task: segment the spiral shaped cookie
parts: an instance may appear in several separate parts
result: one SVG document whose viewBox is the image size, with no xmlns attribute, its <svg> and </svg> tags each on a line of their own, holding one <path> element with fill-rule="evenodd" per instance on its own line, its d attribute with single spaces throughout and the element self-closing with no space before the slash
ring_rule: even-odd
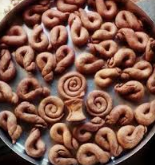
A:
<svg viewBox="0 0 155 165">
<path fill-rule="evenodd" d="M 110 112 L 112 109 L 113 104 L 111 96 L 107 93 L 103 91 L 97 90 L 95 90 L 91 92 L 87 97 L 86 103 L 87 111 L 90 115 L 94 116 L 98 116 L 103 117 L 110 113 Z"/>
<path fill-rule="evenodd" d="M 64 144 L 65 147 L 69 149 L 77 149 L 79 147 L 78 143 L 74 137 L 72 135 L 66 124 L 62 123 L 57 123 L 53 125 L 50 130 L 50 135 L 53 140 L 58 143 L 63 144 Z"/>
<path fill-rule="evenodd" d="M 66 147 L 62 145 L 57 144 L 53 146 L 50 150 L 48 156 L 50 163 L 52 163 L 54 165 L 71 165 L 78 164 L 77 160 L 75 159 L 71 153 Z"/>
<path fill-rule="evenodd" d="M 38 108 L 38 112 L 41 117 L 47 122 L 51 124 L 52 124 L 60 120 L 64 115 L 64 104 L 61 99 L 55 96 L 50 96 L 46 98 L 41 101 Z"/>
<path fill-rule="evenodd" d="M 39 52 L 41 52 L 46 51 L 49 45 L 49 41 L 47 36 L 46 35 L 43 31 L 43 29 L 41 25 L 35 25 L 33 29 L 32 33 L 29 39 L 30 46 L 35 50 Z"/>
<path fill-rule="evenodd" d="M 155 54 L 155 40 L 152 38 L 150 38 L 147 44 L 145 52 L 145 60 L 149 62 L 154 62 L 155 60 L 155 56 L 154 58 Z"/>
<path fill-rule="evenodd" d="M 74 72 L 70 72 L 61 77 L 58 82 L 58 92 L 61 97 L 66 100 L 66 99 L 70 99 L 81 98 L 85 95 L 85 93 L 87 86 L 86 80 L 84 76 L 77 72 L 73 71 Z"/>
<path fill-rule="evenodd" d="M 147 130 L 148 129 L 144 126 L 140 125 L 137 126 L 127 125 L 128 126 L 124 126 L 119 129 L 117 133 L 117 138 L 120 145 L 125 149 L 131 149 L 138 145 L 138 144 L 142 139 L 144 136 Z"/>
<path fill-rule="evenodd" d="M 41 133 L 39 129 L 37 128 L 35 128 L 31 130 L 30 134 L 26 140 L 25 145 L 25 150 L 27 154 L 31 157 L 35 158 L 39 158 L 43 156 L 46 150 L 46 148 L 45 144 L 41 138 Z"/>
<path fill-rule="evenodd" d="M 20 127 L 17 123 L 17 121 L 16 116 L 11 112 L 6 110 L 1 112 L 0 113 L 0 127 L 6 131 L 7 131 L 9 135 L 12 140 L 13 145 L 15 142 L 16 144 L 17 138 L 18 140 L 21 135 L 22 131 L 21 125 Z"/>
<path fill-rule="evenodd" d="M 135 109 L 135 118 L 138 123 L 142 125 L 147 126 L 151 125 L 155 120 L 155 100 L 154 100 L 149 103 L 144 103 L 139 106 Z"/>
<path fill-rule="evenodd" d="M 73 49 L 66 45 L 61 46 L 58 50 L 57 50 L 55 55 L 56 59 L 56 67 L 54 71 L 59 74 L 63 73 L 64 71 L 74 63 L 75 55 L 75 53 Z"/>
<path fill-rule="evenodd" d="M 38 54 L 36 59 L 36 63 L 39 69 L 40 70 L 43 77 L 46 82 L 52 81 L 54 76 L 54 70 L 56 66 L 56 60 L 54 55 L 50 53 L 46 52 L 45 52 Z"/>
<path fill-rule="evenodd" d="M 102 127 L 104 128 L 99 129 L 95 136 L 95 141 L 100 147 L 109 152 L 110 152 L 111 156 L 115 156 L 116 157 L 120 155 L 122 153 L 123 149 L 118 143 L 116 134 L 115 133 L 112 129 L 107 127 Z"/>
<path fill-rule="evenodd" d="M 107 68 L 103 69 L 99 71 L 95 74 L 94 80 L 96 85 L 101 88 L 105 88 L 110 86 L 114 81 L 116 79 L 121 75 L 121 70 L 118 68 Z"/>
<path fill-rule="evenodd" d="M 0 50 L 0 78 L 1 80 L 6 82 L 11 81 L 14 77 L 15 79 L 16 73 L 16 69 L 14 64 L 10 53 L 9 50 L 5 49 L 1 49 L 3 50 Z"/>
<path fill-rule="evenodd" d="M 147 84 L 146 85 L 148 90 L 149 90 L 150 93 L 155 94 L 155 67 L 154 65 L 153 71 L 149 78 L 148 77 Z"/>
<path fill-rule="evenodd" d="M 81 145 L 77 153 L 77 158 L 78 162 L 82 165 L 96 165 L 94 164 L 99 163 L 104 164 L 108 162 L 110 158 L 110 154 L 107 152 L 103 150 L 97 145 L 93 143 L 86 143 L 82 145 Z"/>
<path fill-rule="evenodd" d="M 88 53 L 84 53 L 80 55 L 76 58 L 75 64 L 77 71 L 78 71 L 83 74 L 93 74 L 97 72 L 98 70 L 102 69 L 102 68 L 105 64 L 105 62 L 101 59 L 96 58 L 93 54 Z"/>
<path fill-rule="evenodd" d="M 80 142 L 84 142 L 82 143 L 89 141 L 93 135 L 93 133 L 97 132 L 104 124 L 105 122 L 102 118 L 98 117 L 94 117 L 93 119 L 88 122 L 85 123 L 78 126 L 73 129 L 73 136 Z"/>
<path fill-rule="evenodd" d="M 39 116 L 38 117 L 38 112 L 36 108 L 33 104 L 30 103 L 25 101 L 25 102 L 20 103 L 17 107 L 16 107 L 14 112 L 15 112 L 16 117 L 28 123 L 36 124 L 35 125 L 35 126 L 40 127 L 45 127 L 43 128 L 47 127 L 47 123 Z"/>
<path fill-rule="evenodd" d="M 46 96 L 50 95 L 50 91 L 47 87 L 43 87 L 39 84 L 38 80 L 32 77 L 28 78 L 30 77 L 27 77 L 20 81 L 17 87 L 17 94 L 21 100 L 31 101 L 36 100 L 34 99 L 40 96 Z"/>
<path fill-rule="evenodd" d="M 137 81 L 128 81 L 128 82 L 120 84 L 118 84 L 114 87 L 116 92 L 122 96 L 122 97 L 126 99 L 134 102 L 138 102 L 142 100 L 144 98 L 145 92 L 144 86 L 139 82 Z"/>
<path fill-rule="evenodd" d="M 134 113 L 132 109 L 129 106 L 125 105 L 119 105 L 115 107 L 114 107 L 110 113 L 110 114 L 106 116 L 106 123 L 112 125 L 114 125 L 118 123 L 121 125 L 125 125 L 129 124 L 133 121 L 134 117 Z"/>
<path fill-rule="evenodd" d="M 17 94 L 13 92 L 11 87 L 6 83 L 2 81 L 0 81 L 0 102 L 8 102 L 13 104 L 17 104 L 18 102 L 18 98 Z"/>
<path fill-rule="evenodd" d="M 31 72 L 35 71 L 36 67 L 36 65 L 34 61 L 35 61 L 35 54 L 33 49 L 29 46 L 24 46 L 20 47 L 16 50 L 15 55 L 16 62 L 27 71 L 30 72 Z"/>
</svg>

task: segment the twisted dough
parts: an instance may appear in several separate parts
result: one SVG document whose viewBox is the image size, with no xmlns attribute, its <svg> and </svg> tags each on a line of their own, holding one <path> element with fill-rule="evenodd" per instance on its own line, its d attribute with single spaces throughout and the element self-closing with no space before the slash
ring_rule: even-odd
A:
<svg viewBox="0 0 155 165">
<path fill-rule="evenodd" d="M 97 90 L 92 91 L 87 97 L 86 104 L 87 111 L 90 115 L 94 116 L 98 116 L 103 117 L 110 113 L 111 109 L 112 111 L 113 102 L 111 96 L 107 93 L 103 91 Z"/>
<path fill-rule="evenodd" d="M 64 105 L 63 101 L 59 98 L 55 96 L 50 96 L 48 97 L 47 97 L 41 101 L 38 108 L 38 112 L 41 117 L 47 122 L 51 124 L 52 124 L 60 120 L 64 115 Z"/>
<path fill-rule="evenodd" d="M 57 50 L 55 55 L 56 59 L 56 67 L 54 71 L 59 74 L 63 73 L 64 71 L 74 63 L 75 58 L 75 54 L 74 50 L 67 45 L 64 45 L 62 46 Z"/>
<path fill-rule="evenodd" d="M 112 129 L 107 127 L 102 127 L 104 128 L 99 129 L 95 136 L 95 141 L 99 146 L 105 150 L 110 152 L 111 156 L 115 156 L 116 157 L 120 155 L 122 153 L 123 149 L 118 143 L 116 134 L 115 133 Z"/>
<path fill-rule="evenodd" d="M 136 56 L 135 52 L 131 49 L 123 47 L 124 48 L 119 49 L 114 56 L 115 57 L 112 57 L 109 61 L 108 59 L 107 65 L 108 63 L 108 67 L 112 68 L 115 67 L 119 67 L 121 66 L 127 68 L 127 67 L 131 67 L 135 64 L 136 60 Z"/>
<path fill-rule="evenodd" d="M 91 37 L 92 42 L 95 43 L 99 43 L 100 41 L 113 39 L 115 36 L 117 32 L 117 28 L 115 24 L 110 22 L 106 22 L 102 24 L 99 30 L 96 30 Z"/>
<path fill-rule="evenodd" d="M 18 98 L 17 94 L 13 92 L 10 86 L 6 83 L 2 81 L 0 81 L 0 102 L 6 102 L 4 101 L 9 102 L 15 104 L 19 103 L 18 102 Z"/>
<path fill-rule="evenodd" d="M 114 125 L 118 123 L 121 125 L 125 125 L 129 124 L 133 121 L 134 117 L 134 113 L 132 109 L 129 106 L 125 105 L 119 105 L 115 107 L 114 107 L 108 116 L 106 116 L 106 123 L 109 124 Z"/>
<path fill-rule="evenodd" d="M 114 81 L 116 79 L 121 75 L 121 70 L 118 68 L 105 68 L 107 69 L 103 69 L 97 72 L 94 78 L 95 84 L 101 88 L 105 88 L 111 85 Z"/>
<path fill-rule="evenodd" d="M 149 91 L 150 92 L 153 94 L 155 94 L 155 67 L 154 65 L 153 71 L 150 77 L 148 78 L 146 86 L 147 86 L 147 88 Z"/>
<path fill-rule="evenodd" d="M 123 148 L 126 149 L 131 149 L 138 145 L 138 144 L 142 139 L 144 136 L 147 130 L 147 128 L 141 125 L 136 126 L 128 125 L 126 126 L 124 126 L 119 129 L 117 133 L 117 137 L 118 141 Z"/>
<path fill-rule="evenodd" d="M 49 82 L 49 81 L 53 80 L 54 74 L 55 73 L 53 73 L 56 66 L 56 60 L 54 55 L 50 53 L 46 52 L 42 52 L 44 53 L 40 53 L 38 56 L 37 54 L 36 63 L 39 69 L 40 70 L 43 77 L 45 81 Z"/>
<path fill-rule="evenodd" d="M 0 44 L 3 44 L 9 46 L 13 46 L 18 47 L 23 45 L 26 44 L 27 40 L 28 40 L 27 35 L 25 31 L 22 27 L 18 25 L 15 25 L 11 27 L 6 33 L 6 35 L 4 35 L 4 36 L 0 38 Z"/>
<path fill-rule="evenodd" d="M 154 55 L 155 57 L 155 40 L 152 38 L 150 38 L 147 44 L 145 52 L 145 60 L 149 62 L 154 62 L 155 58 Z"/>
<path fill-rule="evenodd" d="M 7 82 L 12 80 L 16 75 L 16 69 L 14 64 L 10 53 L 9 50 L 5 49 L 1 49 L 3 50 L 0 50 L 0 79 L 3 81 Z"/>
<path fill-rule="evenodd" d="M 121 11 L 117 14 L 117 15 L 115 19 L 115 23 L 118 28 L 130 28 L 136 31 L 138 31 L 142 30 L 143 26 L 142 22 L 134 15 L 135 14 L 129 11 L 123 10 Z"/>
<path fill-rule="evenodd" d="M 69 149 L 77 149 L 79 146 L 78 142 L 76 140 L 72 135 L 70 131 L 65 123 L 57 123 L 53 125 L 50 130 L 50 135 L 53 140 L 58 143 L 63 144 L 64 144 L 65 147 Z"/>
<path fill-rule="evenodd" d="M 48 9 L 50 10 L 45 11 L 42 16 L 42 21 L 46 28 L 51 29 L 54 27 L 63 23 L 68 19 L 68 13 L 62 13 L 61 11 L 53 9 Z"/>
<path fill-rule="evenodd" d="M 57 144 L 53 146 L 50 150 L 48 155 L 50 163 L 52 163 L 54 165 L 74 165 L 78 164 L 77 160 L 74 158 L 73 157 L 69 150 L 64 146 L 62 145 Z"/>
<path fill-rule="evenodd" d="M 144 103 L 137 107 L 135 111 L 135 118 L 138 123 L 144 125 L 144 126 L 148 126 L 152 124 L 155 120 L 155 100 L 154 100 L 149 103 Z"/>
<path fill-rule="evenodd" d="M 38 116 L 38 112 L 36 108 L 33 104 L 30 103 L 25 101 L 25 102 L 20 103 L 15 109 L 15 111 L 14 111 L 17 118 L 18 118 L 29 123 L 35 124 L 35 126 L 40 127 L 47 127 L 47 123 L 40 117 Z"/>
<path fill-rule="evenodd" d="M 80 16 L 75 15 L 77 14 L 71 13 L 68 20 L 68 24 L 70 25 L 71 36 L 73 43 L 77 46 L 82 46 L 86 44 L 87 44 L 89 38 L 89 34 L 86 28 L 84 27 L 83 26 L 81 21 L 79 17 Z"/>
<path fill-rule="evenodd" d="M 33 29 L 33 31 L 29 39 L 30 46 L 35 50 L 39 52 L 43 52 L 43 51 L 47 50 L 47 49 L 49 45 L 49 41 L 47 36 L 46 35 L 43 31 L 43 29 L 41 25 L 35 25 Z"/>
<path fill-rule="evenodd" d="M 58 82 L 58 92 L 61 97 L 66 100 L 67 99 L 71 99 L 80 98 L 84 96 L 85 94 L 86 89 L 87 85 L 86 80 L 84 76 L 77 72 L 73 71 L 74 72 L 70 72 L 61 77 Z"/>
<path fill-rule="evenodd" d="M 105 64 L 105 62 L 101 59 L 96 58 L 93 54 L 88 53 L 84 53 L 80 55 L 76 58 L 75 64 L 77 71 L 78 71 L 83 74 L 93 74 L 97 72 L 98 70 L 102 69 L 102 68 Z"/>
<path fill-rule="evenodd" d="M 121 77 L 123 80 L 127 80 L 131 79 L 140 80 L 149 79 L 147 78 L 151 75 L 152 71 L 152 67 L 150 63 L 146 61 L 142 60 L 138 62 L 131 68 L 127 68 L 122 71 Z"/>
<path fill-rule="evenodd" d="M 139 52 L 144 52 L 146 48 L 147 43 L 149 39 L 149 37 L 146 33 L 142 32 L 136 32 L 133 30 L 129 28 L 124 28 L 120 29 L 116 35 L 116 39 L 120 40 L 121 41 L 126 41 L 131 49 L 132 49 Z"/>
<path fill-rule="evenodd" d="M 94 132 L 96 132 L 103 126 L 105 122 L 102 118 L 98 117 L 94 117 L 93 119 L 88 122 L 85 123 L 78 126 L 73 129 L 73 135 L 78 141 L 83 143 L 89 141 L 91 138 Z"/>
<path fill-rule="evenodd" d="M 43 87 L 39 84 L 38 80 L 32 77 L 28 78 L 28 77 L 20 81 L 17 87 L 17 95 L 18 95 L 20 99 L 28 101 L 31 101 L 36 100 L 34 99 L 41 95 L 46 96 L 50 95 L 50 91 L 47 87 Z"/>
<path fill-rule="evenodd" d="M 60 26 L 55 26 L 50 32 L 50 41 L 52 48 L 56 49 L 61 46 L 66 44 L 68 39 L 68 35 L 67 30 L 65 26 L 59 25 Z"/>
<path fill-rule="evenodd" d="M 12 140 L 13 145 L 15 142 L 16 144 L 17 138 L 18 140 L 21 135 L 22 131 L 22 130 L 21 126 L 17 124 L 17 120 L 15 115 L 11 112 L 6 110 L 1 112 L 0 113 L 0 127 L 4 129 L 6 131 L 7 131 Z"/>
<path fill-rule="evenodd" d="M 119 94 L 124 98 L 131 101 L 136 102 L 140 101 L 144 98 L 145 90 L 143 85 L 141 85 L 143 84 L 137 81 L 129 81 L 125 83 L 118 84 L 114 87 L 115 91 Z"/>
<path fill-rule="evenodd" d="M 30 134 L 27 139 L 25 143 L 25 150 L 27 154 L 31 157 L 35 158 L 39 158 L 43 156 L 45 152 L 46 148 L 45 143 L 42 141 L 41 136 L 40 130 L 37 128 L 35 128 L 31 130 Z"/>
<path fill-rule="evenodd" d="M 81 145 L 77 153 L 77 158 L 78 162 L 82 165 L 95 165 L 97 163 L 106 164 L 104 163 L 108 162 L 110 158 L 110 154 L 107 152 L 101 149 L 98 145 L 91 143 L 84 143 L 86 144 Z"/>
<path fill-rule="evenodd" d="M 106 59 L 113 57 L 115 53 L 116 53 L 118 49 L 118 45 L 112 40 L 108 40 L 104 41 L 100 42 L 102 43 L 96 44 L 91 44 L 93 43 L 88 44 L 89 49 L 92 54 L 99 54 L 101 58 Z"/>
<path fill-rule="evenodd" d="M 16 62 L 26 70 L 26 71 L 31 72 L 35 71 L 36 67 L 36 65 L 34 61 L 35 61 L 35 54 L 33 49 L 29 46 L 24 46 L 20 47 L 16 50 L 15 55 Z"/>
</svg>

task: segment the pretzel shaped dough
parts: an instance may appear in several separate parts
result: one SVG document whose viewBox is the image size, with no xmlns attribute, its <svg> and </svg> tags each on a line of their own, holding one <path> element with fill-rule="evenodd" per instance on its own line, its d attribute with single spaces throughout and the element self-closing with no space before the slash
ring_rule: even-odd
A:
<svg viewBox="0 0 155 165">
<path fill-rule="evenodd" d="M 153 71 L 149 78 L 148 77 L 147 84 L 146 85 L 148 90 L 149 90 L 150 93 L 155 94 L 155 65 L 153 68 Z"/>
<path fill-rule="evenodd" d="M 152 38 L 150 38 L 147 44 L 145 52 L 145 60 L 149 62 L 154 62 L 155 60 L 155 40 Z"/>
</svg>

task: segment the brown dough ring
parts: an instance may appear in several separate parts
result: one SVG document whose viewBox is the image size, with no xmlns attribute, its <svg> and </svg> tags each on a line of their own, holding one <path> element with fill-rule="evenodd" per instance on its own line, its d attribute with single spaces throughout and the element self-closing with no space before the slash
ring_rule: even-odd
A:
<svg viewBox="0 0 155 165">
<path fill-rule="evenodd" d="M 38 108 L 38 112 L 41 117 L 47 122 L 51 124 L 52 124 L 59 121 L 64 115 L 64 105 L 63 101 L 59 98 L 55 96 L 50 96 L 46 98 L 41 101 Z"/>
<path fill-rule="evenodd" d="M 93 135 L 93 133 L 97 132 L 104 124 L 105 122 L 102 118 L 98 117 L 94 117 L 94 118 L 90 120 L 90 121 L 83 124 L 79 125 L 73 129 L 73 135 L 78 141 L 83 143 L 89 141 Z"/>
<path fill-rule="evenodd" d="M 108 116 L 106 116 L 106 123 L 111 125 L 115 125 L 115 124 L 119 123 L 119 125 L 125 125 L 129 124 L 133 121 L 134 117 L 134 113 L 132 109 L 129 106 L 125 105 L 119 105 L 115 107 L 114 107 Z"/>
<path fill-rule="evenodd" d="M 121 75 L 121 70 L 118 68 L 106 68 L 104 69 L 103 69 L 97 72 L 94 78 L 95 83 L 98 87 L 103 88 L 109 87 L 114 81 L 116 79 Z"/>
<path fill-rule="evenodd" d="M 144 126 L 148 126 L 152 124 L 155 120 L 155 100 L 154 100 L 149 103 L 144 103 L 137 107 L 135 111 L 135 118 L 138 123 L 144 125 Z"/>
<path fill-rule="evenodd" d="M 146 61 L 142 60 L 138 62 L 133 66 L 134 67 L 124 69 L 122 72 L 121 77 L 124 80 L 134 79 L 137 80 L 143 80 L 148 79 L 152 72 L 152 67 L 150 63 Z"/>
<path fill-rule="evenodd" d="M 63 144 L 66 148 L 71 149 L 78 149 L 79 145 L 77 141 L 72 135 L 70 131 L 65 123 L 57 123 L 53 125 L 50 130 L 50 135 L 53 140 L 58 143 Z"/>
<path fill-rule="evenodd" d="M 41 1 L 37 2 L 38 4 L 33 5 L 29 7 L 24 11 L 23 15 L 24 23 L 25 21 L 26 25 L 31 26 L 33 26 L 37 24 L 40 24 L 41 20 L 41 16 L 43 12 L 44 12 L 49 8 L 51 4 L 50 0 L 39 0 Z"/>
<path fill-rule="evenodd" d="M 68 20 L 68 24 L 70 25 L 71 36 L 73 43 L 77 46 L 82 46 L 86 44 L 87 44 L 89 38 L 89 34 L 86 28 L 84 27 L 83 26 L 81 21 L 79 17 L 80 16 L 75 15 L 77 14 L 71 13 Z"/>
<path fill-rule="evenodd" d="M 28 72 L 32 72 L 35 71 L 36 67 L 35 60 L 35 54 L 33 49 L 29 46 L 23 46 L 21 47 L 20 47 L 16 50 L 15 55 L 16 62 Z"/>
<path fill-rule="evenodd" d="M 119 129 L 117 133 L 117 137 L 118 141 L 123 148 L 126 149 L 131 149 L 138 145 L 138 144 L 142 139 L 147 131 L 147 128 L 145 126 L 139 125 L 135 127 L 136 126 L 130 125 L 126 125 L 128 126 L 124 126 Z"/>
<path fill-rule="evenodd" d="M 50 163 L 54 165 L 74 165 L 78 164 L 77 160 L 74 158 L 73 157 L 71 153 L 65 146 L 58 144 L 57 144 L 53 146 L 50 150 L 48 155 Z"/>
<path fill-rule="evenodd" d="M 8 102 L 13 104 L 17 104 L 18 102 L 18 98 L 17 94 L 13 92 L 11 87 L 6 83 L 2 81 L 0 81 L 0 102 Z"/>
<path fill-rule="evenodd" d="M 36 63 L 39 69 L 40 70 L 43 77 L 46 82 L 52 81 L 54 76 L 54 73 L 53 73 L 56 66 L 56 60 L 54 55 L 50 53 L 46 52 L 42 52 L 44 53 L 40 53 L 38 56 L 37 54 Z"/>
<path fill-rule="evenodd" d="M 44 142 L 42 141 L 41 136 L 40 130 L 37 128 L 33 128 L 30 133 L 30 134 L 27 139 L 25 143 L 25 150 L 27 154 L 31 157 L 35 158 L 39 158 L 43 156 L 46 150 L 46 147 Z"/>
<path fill-rule="evenodd" d="M 56 59 L 56 64 L 57 62 L 56 67 L 54 71 L 58 74 L 61 74 L 62 73 L 69 67 L 74 63 L 75 58 L 75 54 L 74 50 L 67 45 L 64 45 L 62 46 L 57 50 L 55 55 Z"/>
<path fill-rule="evenodd" d="M 152 38 L 150 38 L 147 44 L 145 52 L 145 60 L 149 62 L 154 62 L 155 60 L 155 40 Z"/>
<path fill-rule="evenodd" d="M 45 27 L 49 29 L 51 29 L 56 26 L 64 23 L 68 18 L 68 13 L 64 13 L 58 10 L 52 9 L 48 9 L 50 10 L 45 11 L 42 16 L 42 21 Z"/>
<path fill-rule="evenodd" d="M 91 41 L 94 43 L 99 43 L 100 41 L 113 39 L 115 36 L 117 32 L 117 28 L 115 24 L 111 22 L 106 22 L 102 24 L 100 28 L 101 29 L 96 30 L 91 37 Z"/>
<path fill-rule="evenodd" d="M 84 53 L 80 55 L 76 58 L 75 64 L 77 71 L 83 74 L 93 74 L 97 72 L 98 70 L 102 69 L 102 68 L 105 64 L 105 62 L 101 59 L 96 58 L 93 54 L 88 53 Z"/>
<path fill-rule="evenodd" d="M 123 149 L 118 143 L 116 134 L 115 133 L 112 129 L 107 127 L 102 127 L 104 128 L 99 129 L 95 136 L 95 141 L 100 147 L 109 152 L 110 152 L 111 156 L 117 157 L 118 156 L 122 153 Z"/>
<path fill-rule="evenodd" d="M 77 158 L 78 162 L 82 165 L 94 165 L 98 163 L 104 164 L 108 162 L 110 158 L 110 154 L 107 152 L 103 150 L 97 145 L 93 143 L 84 143 L 86 144 L 82 144 L 77 152 Z"/>
<path fill-rule="evenodd" d="M 14 77 L 15 79 L 16 73 L 16 68 L 14 64 L 10 53 L 9 50 L 5 49 L 1 49 L 0 52 L 0 78 L 1 80 L 6 82 L 11 81 Z"/>
<path fill-rule="evenodd" d="M 112 111 L 113 102 L 111 96 L 106 92 L 98 90 L 95 90 L 91 92 L 87 97 L 86 104 L 87 112 L 91 115 L 97 117 L 95 116 L 99 117 L 103 117 L 110 113 L 111 109 Z"/>
<path fill-rule="evenodd" d="M 29 41 L 31 47 L 35 50 L 39 52 L 41 52 L 46 51 L 49 45 L 49 41 L 47 36 L 46 35 L 43 31 L 43 27 L 40 25 L 35 25 L 33 29 L 32 35 L 30 36 Z"/>
<path fill-rule="evenodd" d="M 125 68 L 130 67 L 131 67 L 135 64 L 136 60 L 136 56 L 135 52 L 131 49 L 123 47 L 124 48 L 120 48 L 113 57 L 109 60 L 108 59 L 107 65 L 108 63 L 108 67 L 112 68 L 117 67 L 121 67 L 121 66 Z"/>
<path fill-rule="evenodd" d="M 6 131 L 7 131 L 12 140 L 12 143 L 15 144 L 17 140 L 21 136 L 22 130 L 21 126 L 17 124 L 17 120 L 15 115 L 11 112 L 6 110 L 5 111 L 1 111 L 0 114 L 0 127 Z"/>
<path fill-rule="evenodd" d="M 59 26 L 55 26 L 50 32 L 50 43 L 52 48 L 56 49 L 61 46 L 66 44 L 68 39 L 68 35 L 66 27 L 61 25 L 57 25 Z"/>
<path fill-rule="evenodd" d="M 145 92 L 145 90 L 143 84 L 137 81 L 131 80 L 133 81 L 129 81 L 123 84 L 123 83 L 115 85 L 114 89 L 115 89 L 116 92 L 124 98 L 131 101 L 136 102 L 140 101 L 144 98 Z"/>
<path fill-rule="evenodd" d="M 74 72 L 70 72 L 64 75 L 59 79 L 58 84 L 58 92 L 61 97 L 66 100 L 67 99 L 73 99 L 82 98 L 85 94 L 85 92 L 87 87 L 87 83 L 85 77 L 81 74 L 77 72 L 73 71 Z"/>
<path fill-rule="evenodd" d="M 103 41 L 98 44 L 91 44 L 93 43 L 88 44 L 89 49 L 92 54 L 97 54 L 98 56 L 98 53 L 100 57 L 104 59 L 107 59 L 113 57 L 114 55 L 118 50 L 118 46 L 116 42 L 112 40 L 107 40 Z"/>
<path fill-rule="evenodd" d="M 16 117 L 28 123 L 36 124 L 34 125 L 37 127 L 41 127 L 45 128 L 47 127 L 47 123 L 39 116 L 38 117 L 38 112 L 36 108 L 33 104 L 30 103 L 25 101 L 25 102 L 20 103 L 17 107 L 16 107 L 14 112 L 15 112 Z"/>
<path fill-rule="evenodd" d="M 19 47 L 26 44 L 28 39 L 27 36 L 26 32 L 25 31 L 21 26 L 17 25 L 13 25 L 6 33 L 6 35 L 2 36 L 0 39 L 0 44 L 8 46 L 12 46 Z"/>
<path fill-rule="evenodd" d="M 146 85 L 148 90 L 149 90 L 150 93 L 155 94 L 155 65 L 153 68 L 153 71 L 151 75 L 148 79 L 147 81 L 147 85 Z"/>
<path fill-rule="evenodd" d="M 141 21 L 134 15 L 135 14 L 129 11 L 123 10 L 121 11 L 117 14 L 117 15 L 115 19 L 115 23 L 118 28 L 130 28 L 136 31 L 141 31 L 143 27 L 143 25 Z"/>
<path fill-rule="evenodd" d="M 120 40 L 121 41 L 126 41 L 131 49 L 132 49 L 139 52 L 144 52 L 146 48 L 148 40 L 149 40 L 149 36 L 146 33 L 142 32 L 133 32 L 135 31 L 129 28 L 123 28 L 121 29 L 120 29 L 116 35 L 116 39 Z"/>
<path fill-rule="evenodd" d="M 47 87 L 43 87 L 39 84 L 38 80 L 32 77 L 29 78 L 29 77 L 22 79 L 19 83 L 17 87 L 17 94 L 21 100 L 32 101 L 34 101 L 37 97 L 41 95 L 45 96 L 45 97 L 50 95 L 50 91 Z"/>
</svg>

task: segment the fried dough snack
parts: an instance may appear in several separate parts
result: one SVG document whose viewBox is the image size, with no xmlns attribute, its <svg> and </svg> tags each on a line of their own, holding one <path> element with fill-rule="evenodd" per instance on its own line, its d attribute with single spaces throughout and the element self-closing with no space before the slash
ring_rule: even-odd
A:
<svg viewBox="0 0 155 165">
<path fill-rule="evenodd" d="M 2 111 L 0 113 L 0 127 L 6 131 L 7 131 L 12 140 L 12 143 L 15 144 L 17 140 L 21 136 L 22 130 L 21 126 L 17 124 L 17 120 L 15 115 L 11 112 L 6 110 Z"/>
<path fill-rule="evenodd" d="M 56 66 L 56 60 L 54 55 L 48 52 L 45 52 L 38 54 L 36 59 L 36 63 L 39 69 L 40 70 L 43 77 L 46 82 L 49 82 L 53 80 L 54 74 L 54 70 Z"/>
<path fill-rule="evenodd" d="M 154 62 L 155 60 L 155 40 L 152 38 L 150 38 L 147 44 L 145 52 L 145 60 L 149 62 Z"/>
<path fill-rule="evenodd" d="M 60 120 L 64 115 L 64 105 L 63 101 L 59 98 L 55 96 L 49 96 L 47 97 L 41 101 L 38 108 L 38 112 L 41 117 L 47 122 L 51 124 L 52 124 Z"/>
<path fill-rule="evenodd" d="M 155 65 L 153 68 L 153 71 L 149 78 L 148 77 L 147 84 L 146 85 L 148 90 L 149 90 L 150 93 L 155 94 Z"/>
<path fill-rule="evenodd" d="M 53 125 L 50 130 L 50 135 L 53 140 L 58 143 L 63 144 L 64 144 L 65 147 L 72 150 L 73 149 L 78 149 L 79 145 L 77 141 L 72 135 L 70 131 L 65 123 L 57 123 Z"/>
<path fill-rule="evenodd" d="M 28 72 L 32 72 L 36 70 L 35 58 L 35 54 L 33 49 L 29 46 L 24 46 L 20 47 L 16 50 L 15 55 L 16 62 Z"/>
<path fill-rule="evenodd" d="M 10 53 L 8 49 L 3 49 L 1 50 L 0 51 L 0 78 L 1 80 L 6 82 L 11 81 L 14 77 L 15 79 L 16 73 L 16 68 L 13 61 Z"/>
<path fill-rule="evenodd" d="M 33 128 L 30 133 L 30 134 L 27 139 L 25 143 L 25 150 L 27 154 L 31 157 L 35 158 L 39 158 L 43 156 L 46 150 L 46 148 L 45 144 L 41 138 L 41 134 L 39 129 L 37 128 Z"/>
</svg>

